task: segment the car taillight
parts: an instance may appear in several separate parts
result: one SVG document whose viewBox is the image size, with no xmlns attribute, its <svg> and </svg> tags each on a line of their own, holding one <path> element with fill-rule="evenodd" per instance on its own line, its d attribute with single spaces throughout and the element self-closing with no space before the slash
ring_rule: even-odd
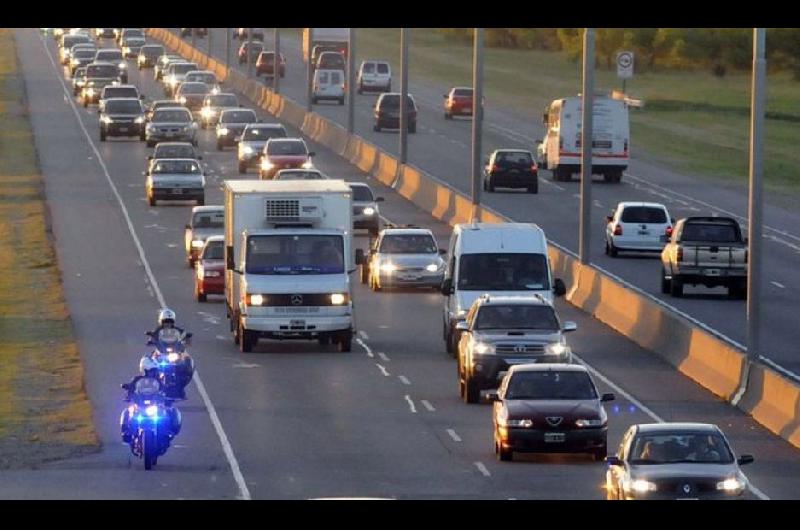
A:
<svg viewBox="0 0 800 530">
<path fill-rule="evenodd" d="M 671 237 L 673 229 L 671 226 L 668 226 L 665 230 L 665 234 L 668 238 Z"/>
<path fill-rule="evenodd" d="M 681 247 L 680 246 L 677 250 L 677 261 L 683 261 L 684 254 L 683 252 L 683 248 Z"/>
<path fill-rule="evenodd" d="M 536 164 L 535 163 L 531 165 L 531 171 L 535 173 L 538 169 Z"/>
<path fill-rule="evenodd" d="M 494 172 L 495 171 L 499 171 L 500 169 L 499 165 L 495 164 L 496 165 L 493 165 L 491 170 Z"/>
<path fill-rule="evenodd" d="M 622 226 L 618 224 L 615 228 L 613 233 L 615 236 L 619 236 L 623 235 L 623 231 Z"/>
</svg>

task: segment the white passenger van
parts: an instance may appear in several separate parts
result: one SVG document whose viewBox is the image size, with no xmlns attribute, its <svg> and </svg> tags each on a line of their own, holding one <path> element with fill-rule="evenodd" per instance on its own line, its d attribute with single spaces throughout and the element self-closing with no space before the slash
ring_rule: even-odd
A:
<svg viewBox="0 0 800 530">
<path fill-rule="evenodd" d="M 558 296 L 565 294 L 566 290 L 563 280 L 553 279 L 549 261 L 547 240 L 544 231 L 534 223 L 471 223 L 455 225 L 449 242 L 445 278 L 442 284 L 442 294 L 447 297 L 443 310 L 443 336 L 449 354 L 456 355 L 459 337 L 455 329 L 457 322 L 464 320 L 467 313 L 475 300 L 485 293 L 492 295 L 525 295 L 538 294 L 552 303 L 554 294 Z"/>
<path fill-rule="evenodd" d="M 319 69 L 314 72 L 314 77 L 312 99 L 312 103 L 316 104 L 319 100 L 334 100 L 338 101 L 339 105 L 344 105 L 345 99 L 345 72 L 341 70 L 325 69 Z"/>
<path fill-rule="evenodd" d="M 581 169 L 581 141 L 582 97 L 576 96 L 554 100 L 544 111 L 543 122 L 546 128 L 546 135 L 539 148 L 540 167 L 553 170 L 553 181 L 570 181 L 573 173 L 579 173 Z M 627 106 L 624 101 L 602 96 L 595 96 L 593 104 L 593 129 L 592 174 L 602 174 L 606 182 L 620 182 L 623 171 L 627 169 L 630 155 L 629 115 Z"/>
</svg>

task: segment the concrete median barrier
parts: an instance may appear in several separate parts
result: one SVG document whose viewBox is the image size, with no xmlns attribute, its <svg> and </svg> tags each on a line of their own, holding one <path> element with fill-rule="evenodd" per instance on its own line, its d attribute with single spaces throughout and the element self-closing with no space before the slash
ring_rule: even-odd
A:
<svg viewBox="0 0 800 530">
<path fill-rule="evenodd" d="M 592 266 L 582 266 L 572 254 L 556 245 L 550 245 L 549 256 L 554 276 L 564 280 L 568 290 L 567 300 L 638 344 L 658 354 L 684 374 L 719 397 L 729 401 L 738 389 L 746 367 L 745 353 L 661 303 L 654 297 Z M 306 113 L 305 107 L 281 95 L 274 94 L 257 80 L 249 80 L 239 72 L 226 70 L 223 65 L 211 63 L 223 74 L 229 85 L 247 96 L 272 115 L 299 128 L 311 139 L 330 148 L 355 165 L 435 217 L 450 224 L 464 223 L 472 220 L 473 210 L 480 222 L 501 223 L 511 220 L 486 207 L 474 209 L 470 198 L 422 170 L 409 165 L 401 165 L 398 160 L 361 137 L 349 134 L 340 126 L 315 113 Z M 770 369 L 759 365 L 752 368 L 747 391 L 738 406 L 772 431 L 800 448 L 800 386 L 782 377 Z M 184 56 L 198 52 L 167 31 L 150 30 L 151 37 L 162 40 L 169 47 L 177 47 Z"/>
</svg>

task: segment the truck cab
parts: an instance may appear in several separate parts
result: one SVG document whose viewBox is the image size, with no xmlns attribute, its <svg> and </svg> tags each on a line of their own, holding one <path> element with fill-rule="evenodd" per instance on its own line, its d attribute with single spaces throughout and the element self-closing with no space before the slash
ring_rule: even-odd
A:
<svg viewBox="0 0 800 530">
<path fill-rule="evenodd" d="M 316 340 L 322 345 L 333 343 L 343 352 L 351 351 L 354 317 L 349 274 L 355 270 L 352 240 L 352 191 L 342 180 L 318 180 L 313 181 L 225 181 L 225 219 L 226 289 L 227 308 L 235 341 L 243 352 L 251 352 L 259 339 L 293 340 Z"/>
</svg>

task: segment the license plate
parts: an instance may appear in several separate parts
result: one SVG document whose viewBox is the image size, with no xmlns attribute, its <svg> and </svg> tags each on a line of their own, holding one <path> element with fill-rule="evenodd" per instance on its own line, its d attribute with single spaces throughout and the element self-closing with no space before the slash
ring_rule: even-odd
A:
<svg viewBox="0 0 800 530">
<path fill-rule="evenodd" d="M 293 319 L 291 320 L 290 321 L 290 327 L 301 326 L 305 326 L 305 320 L 297 320 Z"/>
<path fill-rule="evenodd" d="M 720 270 L 718 269 L 708 269 L 704 271 L 704 274 L 707 276 L 719 276 L 720 274 Z"/>
<path fill-rule="evenodd" d="M 565 433 L 544 433 L 544 441 L 547 443 L 563 443 L 565 440 Z"/>
<path fill-rule="evenodd" d="M 179 188 L 176 188 L 172 189 L 172 194 L 179 194 L 177 195 L 183 194 L 184 190 Z"/>
<path fill-rule="evenodd" d="M 639 230 L 638 233 L 638 235 L 649 235 L 649 231 L 647 230 Z"/>
<path fill-rule="evenodd" d="M 128 132 L 129 128 L 127 126 L 125 127 L 120 127 L 118 128 L 119 132 Z"/>
<path fill-rule="evenodd" d="M 420 279 L 420 276 L 416 275 L 402 275 L 401 274 L 400 279 L 408 281 L 415 281 Z"/>
</svg>

